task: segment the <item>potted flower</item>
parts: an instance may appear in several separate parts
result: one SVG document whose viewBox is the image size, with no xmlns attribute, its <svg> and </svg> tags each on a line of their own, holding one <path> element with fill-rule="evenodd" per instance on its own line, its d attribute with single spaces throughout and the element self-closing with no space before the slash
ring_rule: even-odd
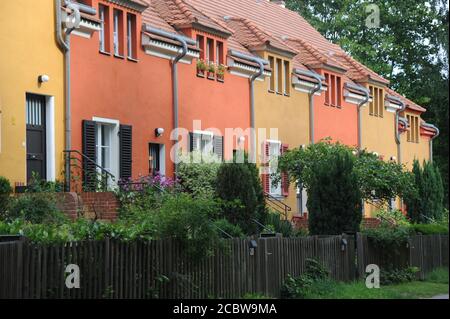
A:
<svg viewBox="0 0 450 319">
<path fill-rule="evenodd" d="M 225 65 L 221 64 L 217 67 L 217 73 L 216 71 L 217 76 L 217 80 L 221 82 L 224 82 L 224 78 L 225 72 L 227 68 Z"/>
<path fill-rule="evenodd" d="M 212 62 L 210 62 L 207 69 L 208 73 L 208 79 L 214 80 L 215 79 L 216 67 L 214 63 Z"/>
<path fill-rule="evenodd" d="M 204 77 L 205 72 L 207 69 L 208 68 L 204 60 L 202 59 L 198 59 L 197 64 L 197 75 L 201 77 Z"/>
</svg>

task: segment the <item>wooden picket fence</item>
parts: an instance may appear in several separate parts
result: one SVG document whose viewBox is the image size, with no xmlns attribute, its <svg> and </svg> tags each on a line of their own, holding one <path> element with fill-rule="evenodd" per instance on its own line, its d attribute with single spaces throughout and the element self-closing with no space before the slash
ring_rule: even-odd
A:
<svg viewBox="0 0 450 319">
<path fill-rule="evenodd" d="M 431 270 L 448 265 L 448 236 L 413 236 L 406 245 L 393 252 L 381 251 L 364 236 L 359 233 L 356 238 L 347 236 L 288 238 L 254 238 L 257 248 L 251 249 L 251 239 L 227 239 L 225 249 L 216 251 L 215 255 L 196 262 L 186 254 L 188 249 L 175 240 L 122 242 L 114 240 L 90 241 L 45 245 L 31 243 L 23 239 L 14 241 L 0 242 L 0 298 L 66 298 L 70 299 L 135 298 L 238 298 L 247 293 L 260 293 L 268 296 L 279 297 L 282 284 L 288 274 L 298 276 L 304 272 L 307 258 L 318 259 L 330 272 L 332 278 L 339 281 L 351 281 L 363 276 L 367 264 L 376 264 L 383 268 L 392 265 L 396 267 L 416 266 L 420 268 L 419 278 L 423 278 Z M 80 267 L 80 289 L 69 289 L 66 285 L 66 267 L 72 263 Z"/>
<path fill-rule="evenodd" d="M 388 250 L 379 247 L 373 243 L 365 236 L 361 234 L 357 234 L 357 254 L 358 258 L 357 262 L 359 278 L 364 276 L 367 265 L 371 264 L 375 264 L 382 268 L 393 268 L 400 269 L 408 267 L 416 267 L 420 270 L 417 274 L 417 278 L 422 280 L 425 279 L 426 274 L 437 268 L 449 266 L 449 240 L 448 235 L 429 235 L 425 236 L 419 235 L 410 237 L 406 243 L 393 250 Z"/>
<path fill-rule="evenodd" d="M 334 280 L 349 281 L 355 278 L 355 248 L 354 239 L 350 237 L 334 236 L 322 238 L 318 237 L 296 238 L 261 238 L 255 239 L 257 246 L 252 253 L 250 239 L 227 239 L 225 250 L 217 251 L 214 256 L 196 262 L 187 256 L 186 249 L 180 243 L 173 240 L 123 242 L 112 240 L 78 242 L 55 245 L 36 245 L 23 240 L 14 242 L 0 243 L 0 298 L 170 298 L 238 298 L 247 293 L 260 293 L 268 296 L 279 297 L 281 286 L 288 273 L 296 277 L 305 271 L 306 258 L 315 258 L 321 261 L 329 270 Z M 66 278 L 65 270 L 68 264 L 78 265 L 80 270 L 80 289 L 68 289 L 65 284 Z"/>
</svg>

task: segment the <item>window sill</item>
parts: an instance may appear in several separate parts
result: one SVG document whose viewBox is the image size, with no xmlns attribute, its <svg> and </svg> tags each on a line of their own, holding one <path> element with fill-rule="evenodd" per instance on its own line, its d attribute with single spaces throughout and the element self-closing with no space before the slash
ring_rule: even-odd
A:
<svg viewBox="0 0 450 319">
<path fill-rule="evenodd" d="M 110 56 L 111 56 L 111 53 L 106 51 L 99 50 L 99 53 L 103 55 Z"/>
<path fill-rule="evenodd" d="M 127 60 L 131 62 L 138 63 L 139 61 L 140 60 L 131 57 L 127 57 Z"/>
<path fill-rule="evenodd" d="M 284 96 L 286 97 L 290 97 L 290 94 L 285 93 Z"/>
<path fill-rule="evenodd" d="M 268 92 L 268 93 L 272 93 L 272 94 L 276 92 L 274 91 L 269 89 Z"/>
<path fill-rule="evenodd" d="M 114 57 L 119 59 L 123 59 L 121 60 L 125 59 L 125 57 L 121 55 L 115 54 L 114 53 Z"/>
<path fill-rule="evenodd" d="M 283 93 L 277 92 L 275 93 L 278 95 L 283 95 Z"/>
</svg>

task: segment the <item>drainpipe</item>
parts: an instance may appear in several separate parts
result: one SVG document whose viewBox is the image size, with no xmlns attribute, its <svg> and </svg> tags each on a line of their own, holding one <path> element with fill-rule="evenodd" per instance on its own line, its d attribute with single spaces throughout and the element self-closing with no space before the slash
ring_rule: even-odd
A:
<svg viewBox="0 0 450 319">
<path fill-rule="evenodd" d="M 309 96 L 309 111 L 310 133 L 310 144 L 314 144 L 315 140 L 315 132 L 314 121 L 315 117 L 314 110 L 314 94 L 322 90 L 323 85 L 322 84 L 323 77 L 317 73 L 311 71 L 307 71 L 298 69 L 294 69 L 294 73 L 305 76 L 314 78 L 318 83 L 314 87 L 308 94 Z"/>
<path fill-rule="evenodd" d="M 401 151 L 401 139 L 399 131 L 399 123 L 400 113 L 404 111 L 406 109 L 406 105 L 399 98 L 392 96 L 387 96 L 387 98 L 398 103 L 400 106 L 400 110 L 399 108 L 396 112 L 395 119 L 395 139 L 397 146 L 398 160 L 398 164 L 402 164 Z"/>
<path fill-rule="evenodd" d="M 71 10 L 74 18 L 73 25 L 67 28 L 65 32 L 65 38 L 64 40 L 62 29 L 62 17 L 61 8 L 62 0 L 55 0 L 56 28 L 56 39 L 60 49 L 64 52 L 65 70 L 65 150 L 71 150 L 71 71 L 70 48 L 70 35 L 79 25 L 81 18 L 80 11 L 92 15 L 96 15 L 96 10 L 91 7 L 77 3 L 73 3 L 67 0 L 64 1 L 67 8 Z M 66 159 L 65 173 L 66 180 L 69 184 L 68 186 L 70 190 L 70 163 Z"/>
<path fill-rule="evenodd" d="M 361 101 L 357 106 L 357 111 L 358 119 L 357 117 L 358 123 L 358 148 L 361 152 L 362 148 L 362 126 L 361 109 L 369 100 L 370 99 L 370 95 L 369 90 L 366 89 L 366 88 L 359 85 L 354 85 L 350 83 L 346 83 L 346 87 L 360 92 L 364 94 L 364 100 Z"/>
<path fill-rule="evenodd" d="M 263 75 L 265 66 L 270 63 L 266 60 L 256 57 L 238 52 L 238 51 L 231 50 L 230 55 L 238 58 L 252 62 L 257 63 L 259 67 L 259 70 L 251 76 L 249 80 L 250 86 L 250 126 L 252 132 L 250 138 L 251 138 L 250 145 L 250 160 L 252 163 L 256 163 L 256 142 L 255 119 L 255 109 L 254 86 L 254 81 L 258 78 Z"/>
<path fill-rule="evenodd" d="M 426 122 L 423 126 L 434 129 L 436 132 L 436 133 L 430 140 L 429 145 L 430 151 L 429 149 L 430 158 L 430 162 L 433 162 L 433 140 L 437 138 L 440 134 L 440 130 L 435 125 L 427 123 Z"/>
<path fill-rule="evenodd" d="M 175 133 L 177 140 L 173 142 L 176 147 L 174 151 L 175 173 L 176 175 L 178 166 L 177 164 L 178 160 L 178 133 L 179 121 L 178 117 L 179 111 L 178 83 L 178 62 L 187 55 L 188 51 L 188 45 L 195 45 L 197 44 L 195 40 L 176 34 L 167 32 L 160 29 L 154 28 L 148 25 L 144 24 L 143 27 L 144 31 L 150 33 L 170 39 L 171 39 L 180 43 L 182 47 L 182 51 L 173 59 L 172 64 L 172 82 L 173 88 L 172 92 L 173 96 L 173 121 Z"/>
</svg>

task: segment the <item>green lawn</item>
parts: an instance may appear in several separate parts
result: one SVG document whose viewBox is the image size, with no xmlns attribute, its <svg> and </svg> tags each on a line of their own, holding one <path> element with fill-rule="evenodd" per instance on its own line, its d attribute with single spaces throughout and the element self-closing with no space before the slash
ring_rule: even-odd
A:
<svg viewBox="0 0 450 319">
<path fill-rule="evenodd" d="M 382 286 L 378 289 L 367 289 L 364 282 L 346 283 L 337 283 L 328 289 L 323 290 L 319 293 L 309 295 L 308 298 L 315 299 L 411 299 L 428 298 L 442 294 L 448 294 L 449 292 L 448 269 L 441 269 L 433 272 L 428 275 L 425 281 L 418 281 L 388 286 Z"/>
</svg>

